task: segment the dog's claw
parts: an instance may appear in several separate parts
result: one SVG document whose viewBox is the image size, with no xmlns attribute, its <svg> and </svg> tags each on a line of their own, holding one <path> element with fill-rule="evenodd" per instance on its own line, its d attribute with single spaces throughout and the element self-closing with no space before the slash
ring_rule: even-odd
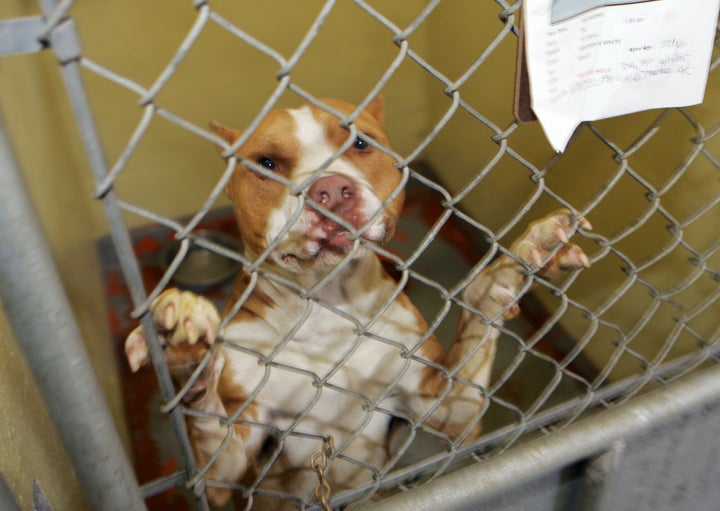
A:
<svg viewBox="0 0 720 511">
<path fill-rule="evenodd" d="M 125 347 L 128 363 L 132 372 L 136 372 L 146 363 L 149 358 L 148 348 L 142 331 L 142 327 L 139 326 L 129 334 L 126 340 Z"/>
<path fill-rule="evenodd" d="M 579 255 L 581 263 L 583 267 L 588 268 L 591 266 L 590 260 L 589 259 L 585 253 L 581 251 Z"/>
<path fill-rule="evenodd" d="M 192 320 L 188 318 L 184 321 L 183 325 L 186 335 L 186 339 L 189 344 L 195 344 L 199 337 L 199 330 L 196 325 Z"/>
<path fill-rule="evenodd" d="M 556 228 L 555 233 L 556 237 L 563 243 L 568 243 L 568 238 L 566 232 L 561 228 Z"/>
</svg>

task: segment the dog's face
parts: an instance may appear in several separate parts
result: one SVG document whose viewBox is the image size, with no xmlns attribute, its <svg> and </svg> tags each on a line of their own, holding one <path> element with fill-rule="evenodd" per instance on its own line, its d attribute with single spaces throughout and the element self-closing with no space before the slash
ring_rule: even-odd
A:
<svg viewBox="0 0 720 511">
<path fill-rule="evenodd" d="M 327 269 L 347 257 L 359 257 L 367 253 L 364 243 L 382 243 L 392 237 L 402 207 L 403 193 L 397 193 L 402 176 L 391 157 L 360 138 L 353 140 L 348 149 L 336 159 L 331 159 L 348 141 L 351 132 L 339 126 L 339 118 L 312 105 L 306 105 L 298 109 L 276 110 L 269 114 L 236 153 L 241 159 L 252 161 L 273 175 L 267 176 L 239 162 L 226 188 L 226 192 L 234 204 L 240 232 L 247 247 L 257 256 L 273 244 L 270 260 L 283 268 L 295 272 Z M 381 98 L 376 98 L 354 121 L 358 131 L 385 147 L 389 147 L 388 138 L 382 127 L 383 106 Z M 211 128 L 231 145 L 243 133 L 212 122 Z M 339 100 L 325 99 L 324 103 L 344 114 L 349 114 L 355 107 Z M 363 242 L 355 242 L 349 229 L 354 230 Z"/>
</svg>

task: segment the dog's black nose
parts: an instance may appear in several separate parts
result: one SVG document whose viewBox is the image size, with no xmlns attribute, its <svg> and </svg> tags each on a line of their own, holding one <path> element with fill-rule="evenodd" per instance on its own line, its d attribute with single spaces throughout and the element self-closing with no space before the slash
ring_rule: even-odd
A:
<svg viewBox="0 0 720 511">
<path fill-rule="evenodd" d="M 312 184 L 308 190 L 308 197 L 320 205 L 333 213 L 341 215 L 353 208 L 357 205 L 358 201 L 356 185 L 350 178 L 339 175 L 332 175 L 318 179 Z"/>
</svg>

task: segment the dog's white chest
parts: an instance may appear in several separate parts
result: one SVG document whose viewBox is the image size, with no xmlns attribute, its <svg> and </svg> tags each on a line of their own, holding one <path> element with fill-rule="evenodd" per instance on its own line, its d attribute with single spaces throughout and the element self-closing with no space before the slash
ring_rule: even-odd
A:
<svg viewBox="0 0 720 511">
<path fill-rule="evenodd" d="M 338 306 L 326 306 L 310 301 L 293 309 L 292 319 L 279 326 L 273 314 L 261 321 L 230 325 L 224 333 L 226 339 L 268 357 L 259 363 L 257 357 L 239 351 L 229 350 L 234 375 L 244 375 L 244 381 L 239 382 L 251 392 L 253 381 L 262 386 L 261 396 L 267 396 L 273 407 L 280 407 L 284 413 L 297 414 L 316 399 L 315 407 L 322 407 L 327 397 L 336 413 L 342 410 L 347 413 L 353 402 L 359 410 L 364 403 L 392 397 L 392 392 L 387 393 L 388 385 L 403 375 L 408 362 L 401 355 L 404 349 L 415 345 L 422 334 L 413 313 L 394 301 L 386 307 L 371 306 L 359 295 Z M 289 319 L 286 310 L 281 313 L 285 320 Z"/>
</svg>

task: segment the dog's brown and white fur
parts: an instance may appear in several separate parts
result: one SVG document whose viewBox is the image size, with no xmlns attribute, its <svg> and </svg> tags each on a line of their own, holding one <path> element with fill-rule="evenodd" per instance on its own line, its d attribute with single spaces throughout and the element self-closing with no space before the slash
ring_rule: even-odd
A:
<svg viewBox="0 0 720 511">
<path fill-rule="evenodd" d="M 322 438 L 333 436 L 336 451 L 326 472 L 334 492 L 372 479 L 372 468 L 381 469 L 387 457 L 388 424 L 395 414 L 458 439 L 477 435 L 483 404 L 481 389 L 488 386 L 498 334 L 494 326 L 518 313 L 517 296 L 527 287 L 528 267 L 544 278 L 589 264 L 587 256 L 567 239 L 578 222 L 589 229 L 589 222 L 563 210 L 532 224 L 511 248 L 514 258 L 503 254 L 479 274 L 462 292 L 464 307 L 456 338 L 447 353 L 428 331 L 426 322 L 384 269 L 372 248 L 392 237 L 402 208 L 401 175 L 390 156 L 362 139 L 366 137 L 387 148 L 389 143 L 382 126 L 383 104 L 378 97 L 353 122 L 363 137 L 351 144 L 341 157 L 327 163 L 350 136 L 335 116 L 313 105 L 271 112 L 236 153 L 296 185 L 308 181 L 309 186 L 293 194 L 289 186 L 239 163 L 225 190 L 232 201 L 248 259 L 255 260 L 272 245 L 260 273 L 240 275 L 225 313 L 246 293 L 245 301 L 219 333 L 219 315 L 208 301 L 192 293 L 169 289 L 156 300 L 150 310 L 164 346 L 167 361 L 180 386 L 210 349 L 213 357 L 184 398 L 187 406 L 211 416 L 189 415 L 186 422 L 199 467 L 205 466 L 230 433 L 229 441 L 205 474 L 209 481 L 254 483 L 258 473 L 265 474 L 258 488 L 267 492 L 284 492 L 305 500 L 316 483 L 308 461 L 323 446 Z M 134 371 L 148 361 L 148 350 L 143 332 L 138 328 L 125 341 L 129 364 Z M 257 509 L 292 509 L 296 502 L 254 495 Z M 210 502 L 221 505 L 230 498 L 231 490 L 210 484 L 206 491 Z M 230 145 L 242 134 L 213 122 L 210 127 Z M 332 109 L 347 115 L 356 107 L 337 100 L 324 100 Z M 229 428 L 211 415 L 234 416 L 239 419 Z M 269 279 L 265 270 L 281 278 Z M 311 293 L 303 297 L 297 286 Z M 283 285 L 282 278 L 298 286 Z"/>
</svg>

